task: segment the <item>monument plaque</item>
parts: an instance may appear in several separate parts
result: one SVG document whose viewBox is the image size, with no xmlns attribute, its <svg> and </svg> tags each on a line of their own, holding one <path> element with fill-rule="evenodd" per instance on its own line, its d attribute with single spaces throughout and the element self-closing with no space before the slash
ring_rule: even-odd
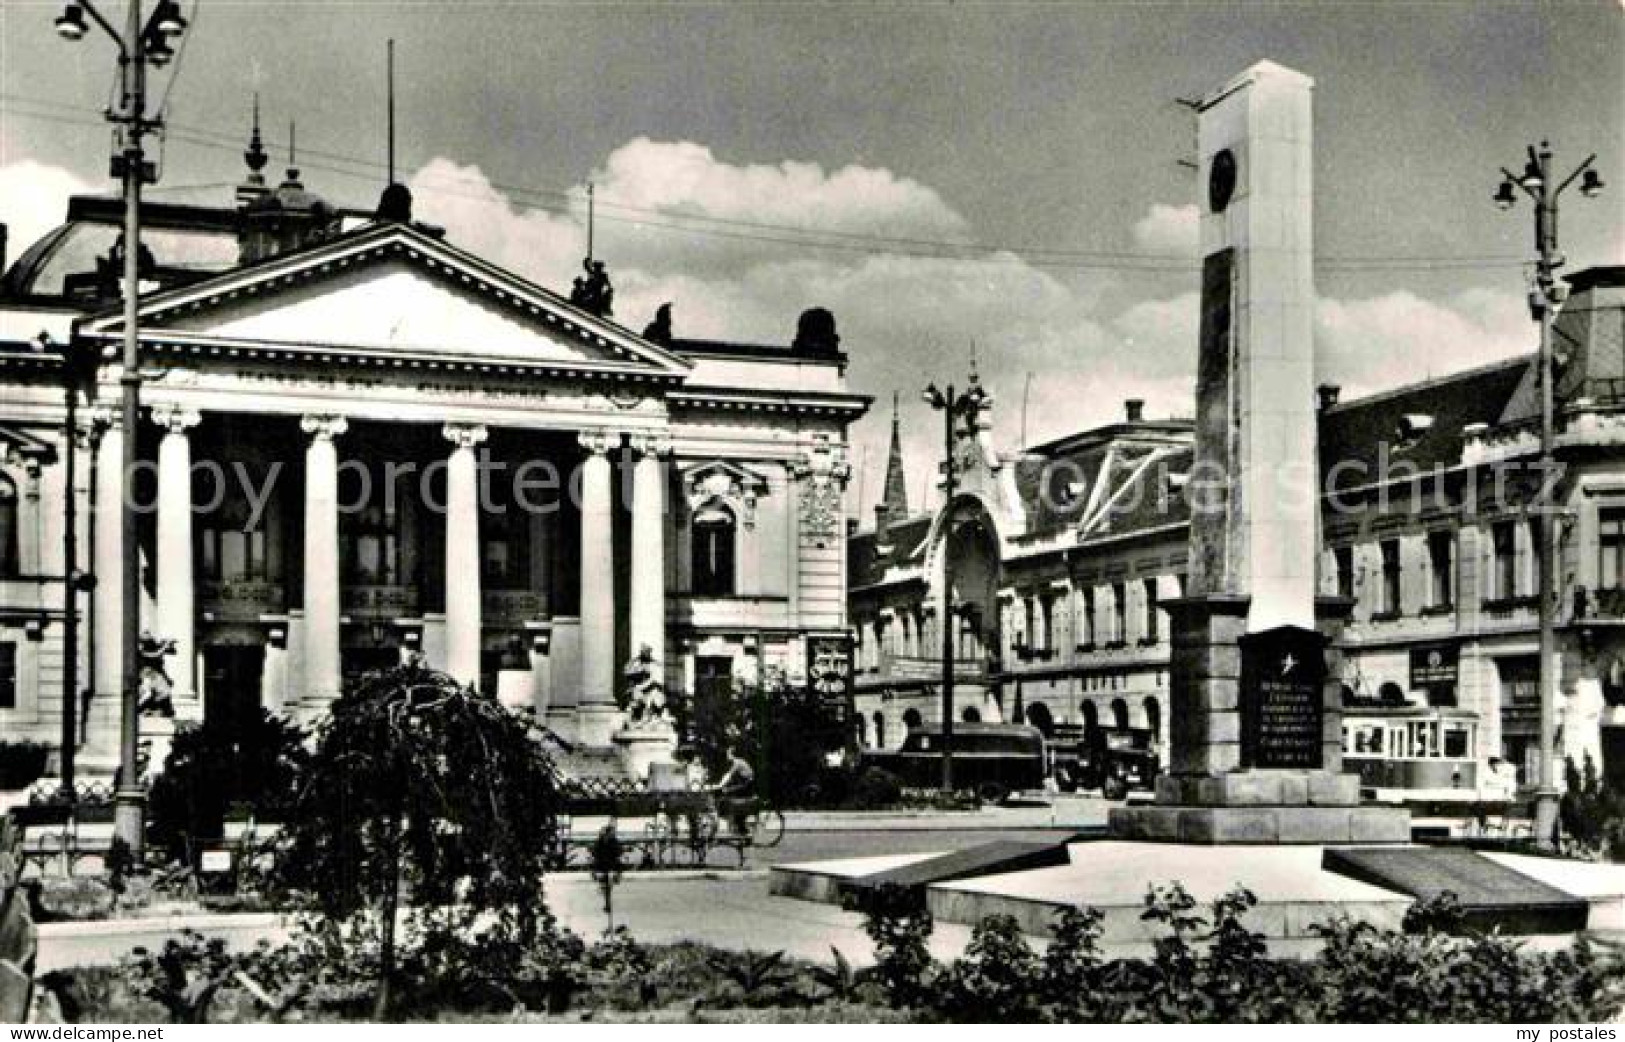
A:
<svg viewBox="0 0 1625 1042">
<path fill-rule="evenodd" d="M 1267 768 L 1316 769 L 1323 767 L 1324 669 L 1325 638 L 1317 632 L 1297 627 L 1285 626 L 1241 637 L 1242 669 L 1241 699 L 1244 767 Z"/>
</svg>

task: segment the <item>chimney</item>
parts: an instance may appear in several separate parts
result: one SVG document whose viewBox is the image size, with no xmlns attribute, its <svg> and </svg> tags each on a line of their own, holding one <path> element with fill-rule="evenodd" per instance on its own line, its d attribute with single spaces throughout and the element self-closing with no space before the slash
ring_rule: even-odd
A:
<svg viewBox="0 0 1625 1042">
<path fill-rule="evenodd" d="M 1340 396 L 1340 386 L 1332 384 L 1322 384 L 1317 389 L 1319 407 L 1322 411 L 1338 404 Z"/>
<path fill-rule="evenodd" d="M 1124 405 L 1127 422 L 1135 423 L 1143 420 L 1144 399 L 1133 398 L 1125 400 Z"/>
<path fill-rule="evenodd" d="M 6 271 L 8 236 L 8 226 L 4 223 L 0 221 L 0 276 L 3 276 Z"/>
</svg>

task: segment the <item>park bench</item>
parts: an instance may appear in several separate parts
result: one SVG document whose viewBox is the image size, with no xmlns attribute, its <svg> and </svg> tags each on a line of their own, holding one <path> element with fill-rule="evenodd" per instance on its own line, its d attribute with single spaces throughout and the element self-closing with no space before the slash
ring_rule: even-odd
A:
<svg viewBox="0 0 1625 1042">
<path fill-rule="evenodd" d="M 726 829 L 717 812 L 715 797 L 710 792 L 691 789 L 676 778 L 657 774 L 650 785 L 625 777 L 579 777 L 560 782 L 563 807 L 552 861 L 555 868 L 590 868 L 592 847 L 604 826 L 613 825 L 632 869 L 662 869 L 706 866 L 712 853 L 719 849 L 732 851 L 739 867 L 744 867 L 749 849 L 759 844 L 755 833 L 736 834 Z"/>
</svg>

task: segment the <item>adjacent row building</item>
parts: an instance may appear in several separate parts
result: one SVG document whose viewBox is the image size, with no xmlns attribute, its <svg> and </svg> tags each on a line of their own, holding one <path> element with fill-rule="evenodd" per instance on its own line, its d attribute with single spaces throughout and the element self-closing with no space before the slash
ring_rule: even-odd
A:
<svg viewBox="0 0 1625 1042">
<path fill-rule="evenodd" d="M 1161 604 L 1184 593 L 1193 435 L 1190 421 L 1146 419 L 1139 401 L 1128 401 L 1121 421 L 1009 453 L 992 444 L 991 404 L 956 432 L 957 494 L 937 512 L 910 511 L 896 433 L 882 503 L 852 541 L 848 573 L 857 662 L 856 702 L 866 745 L 895 747 L 911 727 L 939 722 L 942 618 L 951 617 L 961 720 L 1027 722 L 1062 740 L 1127 729 L 1145 731 L 1167 748 L 1169 623 Z M 1375 789 L 1439 796 L 1477 791 L 1495 759 L 1527 783 L 1538 765 L 1537 527 L 1548 514 L 1531 507 L 1544 481 L 1538 470 L 1539 391 L 1533 354 L 1350 401 L 1323 386 L 1319 404 L 1322 542 L 1319 592 L 1354 600 L 1344 659 L 1345 755 Z M 1625 268 L 1604 266 L 1571 276 L 1571 296 L 1557 320 L 1556 523 L 1559 548 L 1559 755 L 1625 776 Z M 953 611 L 944 612 L 943 554 L 953 557 Z"/>
</svg>

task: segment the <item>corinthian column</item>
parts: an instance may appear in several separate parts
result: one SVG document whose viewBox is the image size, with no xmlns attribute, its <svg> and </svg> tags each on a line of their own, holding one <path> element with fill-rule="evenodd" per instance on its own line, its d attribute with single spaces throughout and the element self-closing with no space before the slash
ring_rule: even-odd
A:
<svg viewBox="0 0 1625 1042">
<path fill-rule="evenodd" d="M 165 431 L 158 449 L 157 543 L 155 634 L 174 642 L 175 652 L 168 665 L 173 683 L 171 695 L 178 720 L 201 720 L 202 712 L 196 680 L 196 665 L 192 517 L 191 458 L 188 430 L 201 422 L 196 409 L 167 404 L 154 405 L 150 418 Z"/>
<path fill-rule="evenodd" d="M 655 662 L 663 668 L 665 664 L 665 555 L 664 546 L 665 474 L 661 457 L 671 452 L 670 442 L 658 436 L 636 435 L 629 441 L 638 458 L 634 467 L 631 541 L 632 565 L 630 591 L 630 642 L 634 655 L 647 646 L 651 651 Z"/>
<path fill-rule="evenodd" d="M 620 435 L 605 431 L 583 431 L 578 438 L 586 452 L 581 479 L 580 600 L 581 662 L 581 689 L 578 707 L 578 740 L 590 745 L 606 745 L 620 717 L 615 697 L 615 625 L 612 475 L 607 453 L 619 443 Z"/>
<path fill-rule="evenodd" d="M 487 430 L 483 425 L 447 424 L 442 433 L 454 446 L 448 460 L 445 537 L 445 670 L 462 684 L 477 684 L 480 677 L 482 609 L 478 477 L 475 447 L 487 439 Z"/>
<path fill-rule="evenodd" d="M 308 718 L 320 714 L 341 692 L 340 648 L 341 598 L 339 575 L 338 528 L 337 454 L 334 439 L 347 430 L 347 420 L 343 416 L 305 415 L 300 426 L 309 436 L 305 465 L 303 605 L 304 615 L 303 637 L 304 689 L 300 693 L 301 713 Z"/>
</svg>

